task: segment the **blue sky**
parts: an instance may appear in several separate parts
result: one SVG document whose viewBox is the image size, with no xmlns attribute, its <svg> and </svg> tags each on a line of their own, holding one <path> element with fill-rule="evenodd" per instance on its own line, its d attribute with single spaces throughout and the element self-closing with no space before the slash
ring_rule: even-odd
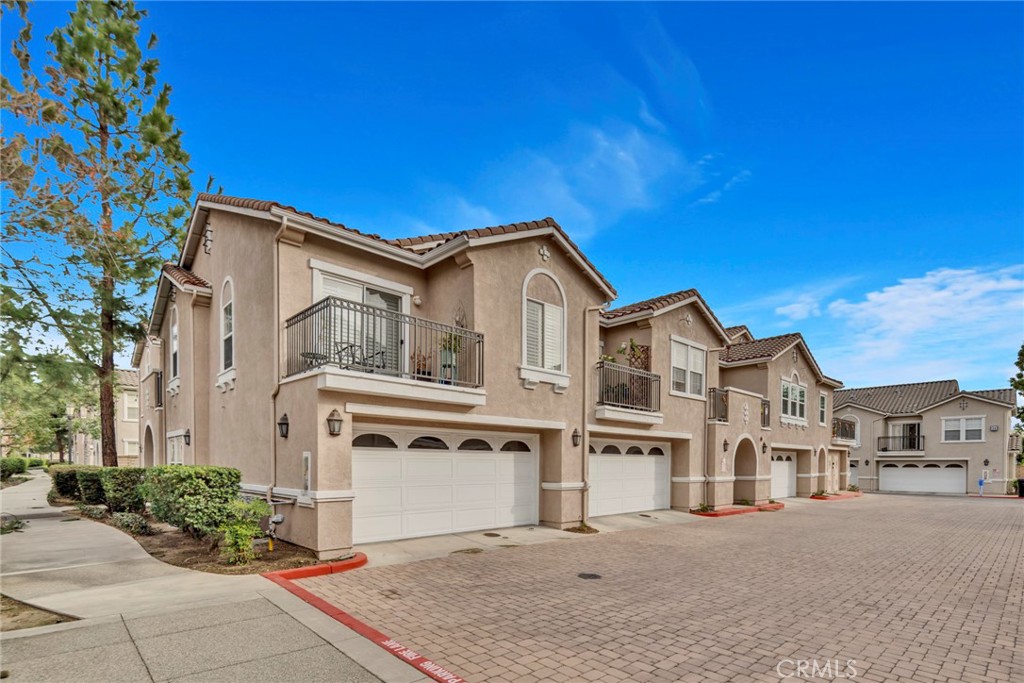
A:
<svg viewBox="0 0 1024 683">
<path fill-rule="evenodd" d="M 160 36 L 161 78 L 174 86 L 172 100 L 201 189 L 211 173 L 228 194 L 276 199 L 364 230 L 395 236 L 554 216 L 619 290 L 621 303 L 696 286 L 727 325 L 746 323 L 758 337 L 801 330 L 825 371 L 852 386 L 956 377 L 968 388 L 1005 387 L 1024 333 L 1024 5 L 1019 3 L 535 4 L 148 3 L 148 28 Z M 38 36 L 62 21 L 67 5 L 45 4 L 33 7 Z"/>
</svg>

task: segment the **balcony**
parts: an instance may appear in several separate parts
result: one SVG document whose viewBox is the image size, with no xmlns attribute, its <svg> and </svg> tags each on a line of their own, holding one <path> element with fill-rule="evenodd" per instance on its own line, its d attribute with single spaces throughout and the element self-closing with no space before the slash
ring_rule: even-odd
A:
<svg viewBox="0 0 1024 683">
<path fill-rule="evenodd" d="M 373 375 L 373 379 L 398 381 L 407 386 L 420 387 L 419 382 L 456 388 L 471 389 L 482 387 L 484 379 L 484 341 L 481 333 L 334 297 L 328 297 L 286 320 L 286 375 L 291 376 L 319 368 L 332 367 L 345 372 Z M 389 391 L 386 395 L 402 395 Z"/>
<path fill-rule="evenodd" d="M 659 424 L 664 420 L 660 414 L 661 378 L 658 374 L 608 361 L 597 362 L 597 418 L 654 424 Z"/>
<path fill-rule="evenodd" d="M 729 391 L 718 388 L 711 388 L 709 391 L 709 399 L 708 403 L 709 413 L 709 420 L 715 422 L 729 422 Z"/>
<path fill-rule="evenodd" d="M 924 451 L 925 440 L 923 435 L 898 435 L 896 436 L 884 436 L 878 437 L 877 444 L 879 452 L 907 452 Z"/>
<path fill-rule="evenodd" d="M 856 442 L 856 424 L 854 421 L 837 418 L 832 418 L 832 436 L 833 440 L 842 441 Z"/>
</svg>

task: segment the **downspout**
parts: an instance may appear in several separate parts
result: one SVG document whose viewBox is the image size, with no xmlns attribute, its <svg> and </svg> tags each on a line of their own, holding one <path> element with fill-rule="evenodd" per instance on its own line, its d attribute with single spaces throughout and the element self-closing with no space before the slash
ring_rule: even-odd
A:
<svg viewBox="0 0 1024 683">
<path fill-rule="evenodd" d="M 590 313 L 605 310 L 607 303 L 596 306 L 589 306 L 584 309 L 583 322 L 583 346 L 584 350 L 583 361 L 584 365 L 582 413 L 581 470 L 583 487 L 581 493 L 582 506 L 581 513 L 581 524 L 586 524 L 589 517 L 589 453 L 590 435 L 587 427 L 590 402 L 590 383 L 592 368 L 588 367 L 589 341 L 589 328 L 588 323 Z"/>
<path fill-rule="evenodd" d="M 269 482 L 266 493 L 266 502 L 271 503 L 273 499 L 273 490 L 276 485 L 277 461 L 277 432 L 276 401 L 280 388 L 280 336 L 281 332 L 279 314 L 280 305 L 279 276 L 280 261 L 279 256 L 279 231 L 273 242 L 273 266 L 272 270 L 273 306 L 273 323 L 274 327 L 273 354 L 274 387 L 270 399 L 270 407 L 271 417 L 269 421 L 271 433 L 270 450 L 270 471 Z M 281 217 L 281 224 L 282 231 L 286 227 L 287 218 Z"/>
<path fill-rule="evenodd" d="M 709 418 L 705 413 L 703 429 L 704 427 L 704 472 L 703 476 L 704 480 L 703 497 L 702 503 L 708 506 L 711 499 L 710 488 L 715 484 L 711 481 L 712 477 L 712 473 L 716 471 L 714 465 L 714 452 L 709 441 Z M 708 354 L 723 351 L 725 347 L 708 349 Z M 721 384 L 721 366 L 716 363 L 718 366 L 718 383 Z M 710 366 L 710 363 L 706 363 L 706 368 Z"/>
<path fill-rule="evenodd" d="M 190 332 L 189 336 L 190 356 L 190 364 L 193 377 L 192 382 L 191 410 L 190 421 L 191 426 L 196 426 L 196 401 L 198 382 L 198 372 L 195 354 L 196 318 L 195 310 L 197 298 L 195 292 L 191 292 L 191 296 L 189 312 L 190 312 Z M 193 455 L 193 465 L 197 465 L 196 453 L 198 450 L 198 440 L 199 435 L 198 430 L 193 438 L 197 439 L 190 445 Z"/>
</svg>

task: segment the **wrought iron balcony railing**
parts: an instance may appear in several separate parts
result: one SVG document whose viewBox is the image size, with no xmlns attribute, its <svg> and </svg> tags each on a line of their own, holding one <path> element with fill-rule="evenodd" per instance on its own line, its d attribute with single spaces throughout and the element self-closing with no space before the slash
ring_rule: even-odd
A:
<svg viewBox="0 0 1024 683">
<path fill-rule="evenodd" d="M 602 361 L 597 363 L 597 404 L 650 412 L 660 411 L 661 379 L 658 374 L 607 361 Z"/>
<path fill-rule="evenodd" d="M 878 451 L 882 452 L 895 451 L 925 451 L 924 446 L 925 440 L 923 435 L 900 435 L 896 436 L 884 436 L 878 437 Z"/>
<path fill-rule="evenodd" d="M 708 403 L 709 413 L 709 419 L 718 422 L 728 422 L 729 416 L 729 394 L 728 390 L 717 388 L 711 388 L 709 391 L 709 399 Z"/>
<path fill-rule="evenodd" d="M 856 441 L 856 424 L 854 421 L 837 418 L 832 418 L 832 437 L 835 439 L 850 441 Z"/>
<path fill-rule="evenodd" d="M 286 374 L 291 375 L 324 366 L 335 366 L 343 369 L 464 387 L 481 387 L 484 380 L 484 341 L 481 333 L 335 297 L 327 297 L 286 320 Z"/>
</svg>

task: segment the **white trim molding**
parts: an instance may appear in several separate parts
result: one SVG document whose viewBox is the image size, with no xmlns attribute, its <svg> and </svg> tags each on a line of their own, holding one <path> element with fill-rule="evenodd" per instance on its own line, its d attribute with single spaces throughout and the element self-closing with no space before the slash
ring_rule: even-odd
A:
<svg viewBox="0 0 1024 683">
<path fill-rule="evenodd" d="M 708 483 L 728 483 L 736 481 L 736 477 L 728 476 L 712 476 L 707 478 Z"/>
<path fill-rule="evenodd" d="M 317 490 L 303 491 L 300 489 L 274 486 L 273 491 L 273 495 L 279 495 L 283 497 L 297 499 L 301 497 L 310 499 L 315 502 L 327 502 L 352 501 L 355 497 L 353 490 Z"/>
<path fill-rule="evenodd" d="M 671 483 L 690 484 L 701 484 L 705 482 L 705 478 L 702 476 L 698 477 L 671 477 Z"/>
<path fill-rule="evenodd" d="M 586 428 L 590 433 L 618 436 L 665 439 L 675 439 L 690 440 L 693 436 L 691 432 L 675 432 L 652 430 L 647 430 L 639 428 L 619 427 L 606 426 L 592 423 L 587 423 Z"/>
<path fill-rule="evenodd" d="M 585 486 L 584 482 L 541 482 L 541 490 L 558 491 L 574 491 L 583 490 Z"/>
<path fill-rule="evenodd" d="M 595 407 L 595 418 L 617 421 L 632 422 L 642 424 L 664 424 L 664 415 L 659 412 L 648 412 L 613 406 L 600 405 Z"/>
<path fill-rule="evenodd" d="M 735 478 L 736 481 L 769 481 L 772 479 L 771 475 L 736 475 Z"/>
<path fill-rule="evenodd" d="M 482 388 L 473 388 L 429 383 L 405 378 L 366 373 L 327 366 L 322 366 L 293 377 L 297 379 L 317 375 L 317 389 L 328 391 L 341 391 L 364 395 L 390 397 L 475 407 L 486 405 L 486 391 Z"/>
<path fill-rule="evenodd" d="M 827 476 L 827 473 L 813 473 L 809 474 L 803 473 L 798 473 L 797 476 L 799 478 L 816 478 L 820 476 Z"/>
<path fill-rule="evenodd" d="M 566 430 L 566 422 L 518 418 L 510 418 L 473 414 L 465 414 L 434 410 L 352 403 L 346 403 L 345 412 L 359 416 L 432 422 L 441 425 L 447 423 L 502 427 L 511 427 L 535 430 Z"/>
<path fill-rule="evenodd" d="M 402 294 L 412 295 L 415 291 L 412 287 L 395 281 L 389 280 L 314 258 L 310 258 L 308 264 L 310 268 L 316 270 L 377 288 L 389 290 Z M 314 292 L 314 300 L 318 298 Z"/>
<path fill-rule="evenodd" d="M 519 368 L 519 377 L 523 382 L 523 387 L 527 389 L 533 390 L 541 383 L 547 383 L 553 385 L 552 390 L 556 393 L 564 393 L 568 389 L 571 379 L 571 375 L 562 372 L 531 367 L 521 365 Z"/>
<path fill-rule="evenodd" d="M 215 387 L 217 388 L 223 393 L 234 389 L 236 380 L 236 367 L 232 367 L 219 373 L 218 373 Z"/>
</svg>

